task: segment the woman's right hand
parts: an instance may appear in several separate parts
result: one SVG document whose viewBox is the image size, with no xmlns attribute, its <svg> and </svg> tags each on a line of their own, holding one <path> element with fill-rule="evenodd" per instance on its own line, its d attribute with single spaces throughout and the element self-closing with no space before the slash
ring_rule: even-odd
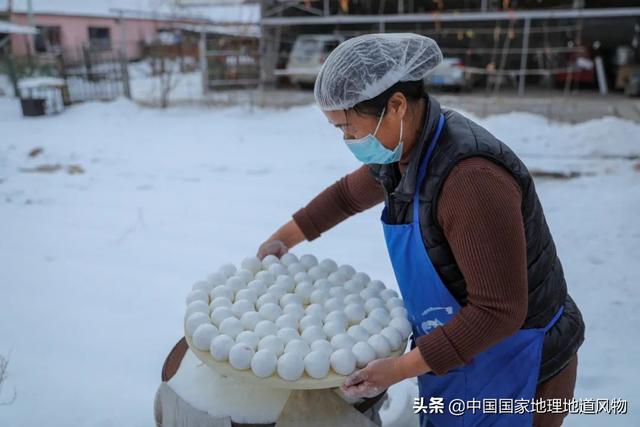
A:
<svg viewBox="0 0 640 427">
<path fill-rule="evenodd" d="M 294 220 L 290 220 L 276 231 L 276 232 L 260 245 L 256 256 L 261 259 L 270 254 L 279 257 L 280 257 L 289 251 L 288 250 L 305 239 L 305 236 Z"/>
<path fill-rule="evenodd" d="M 257 253 L 257 257 L 262 260 L 265 256 L 269 255 L 273 255 L 279 258 L 283 255 L 288 252 L 288 247 L 280 240 L 268 240 L 263 243 L 260 246 Z"/>
</svg>

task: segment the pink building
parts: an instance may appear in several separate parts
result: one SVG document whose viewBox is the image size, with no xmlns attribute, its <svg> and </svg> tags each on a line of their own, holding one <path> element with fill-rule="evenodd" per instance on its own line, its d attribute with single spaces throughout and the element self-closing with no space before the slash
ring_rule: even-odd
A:
<svg viewBox="0 0 640 427">
<path fill-rule="evenodd" d="M 39 34 L 34 37 L 16 34 L 11 36 L 11 48 L 16 57 L 30 53 L 37 54 L 55 53 L 60 51 L 79 52 L 82 47 L 89 47 L 93 50 L 107 50 L 120 49 L 123 38 L 128 58 L 133 59 L 139 57 L 141 46 L 163 36 L 163 32 L 168 37 L 172 35 L 175 27 L 179 24 L 189 24 L 209 22 L 206 18 L 188 12 L 176 11 L 170 8 L 170 1 L 163 7 L 145 7 L 143 2 L 115 0 L 32 0 L 33 24 L 39 29 Z M 30 25 L 25 0 L 0 0 L 0 13 L 4 12 L 10 21 L 17 24 Z"/>
</svg>

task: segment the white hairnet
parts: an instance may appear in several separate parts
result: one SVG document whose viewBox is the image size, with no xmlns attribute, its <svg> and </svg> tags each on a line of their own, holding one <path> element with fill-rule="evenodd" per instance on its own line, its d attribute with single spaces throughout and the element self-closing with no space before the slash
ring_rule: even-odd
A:
<svg viewBox="0 0 640 427">
<path fill-rule="evenodd" d="M 333 50 L 324 63 L 315 81 L 314 94 L 316 101 L 322 110 L 337 110 L 348 109 L 362 101 L 374 98 L 398 82 L 405 81 L 420 80 L 442 62 L 442 53 L 436 42 L 428 37 L 411 33 L 382 33 L 380 34 L 367 34 L 346 40 Z"/>
</svg>

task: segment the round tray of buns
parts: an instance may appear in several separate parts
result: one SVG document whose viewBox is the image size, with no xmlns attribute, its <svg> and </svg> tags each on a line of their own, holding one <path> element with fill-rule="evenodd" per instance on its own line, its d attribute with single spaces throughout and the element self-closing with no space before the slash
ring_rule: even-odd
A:
<svg viewBox="0 0 640 427">
<path fill-rule="evenodd" d="M 205 279 L 195 283 L 188 295 L 184 325 L 186 341 L 194 354 L 204 363 L 221 374 L 245 382 L 275 388 L 298 389 L 322 389 L 340 387 L 349 375 L 373 360 L 402 354 L 412 331 L 403 302 L 396 291 L 388 288 L 379 280 L 372 280 L 366 273 L 358 272 L 348 264 L 339 265 L 331 259 L 318 260 L 314 255 L 306 254 L 298 257 L 290 252 L 280 258 L 270 255 L 261 260 L 255 257 L 246 257 L 239 265 L 225 264 Z"/>
</svg>

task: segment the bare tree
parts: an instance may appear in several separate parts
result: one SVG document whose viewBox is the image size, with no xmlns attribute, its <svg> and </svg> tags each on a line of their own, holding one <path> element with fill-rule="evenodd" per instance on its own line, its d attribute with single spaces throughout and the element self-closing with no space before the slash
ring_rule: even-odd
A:
<svg viewBox="0 0 640 427">
<path fill-rule="evenodd" d="M 182 70 L 181 44 L 182 42 L 181 32 L 173 28 L 164 28 L 161 30 L 156 25 L 156 38 L 149 44 L 150 62 L 151 70 L 150 75 L 156 77 L 158 82 L 158 100 L 161 108 L 168 108 L 171 94 L 179 82 L 179 74 Z"/>
<path fill-rule="evenodd" d="M 8 358 L 7 358 L 0 354 L 0 406 L 4 406 L 12 404 L 15 400 L 17 395 L 15 389 L 9 399 L 2 399 L 2 391 L 3 385 L 8 376 L 8 366 L 9 362 Z"/>
<path fill-rule="evenodd" d="M 161 53 L 161 71 L 159 75 L 160 87 L 160 108 L 168 108 L 170 95 L 178 84 L 178 75 L 177 65 L 167 57 L 167 55 Z"/>
</svg>

